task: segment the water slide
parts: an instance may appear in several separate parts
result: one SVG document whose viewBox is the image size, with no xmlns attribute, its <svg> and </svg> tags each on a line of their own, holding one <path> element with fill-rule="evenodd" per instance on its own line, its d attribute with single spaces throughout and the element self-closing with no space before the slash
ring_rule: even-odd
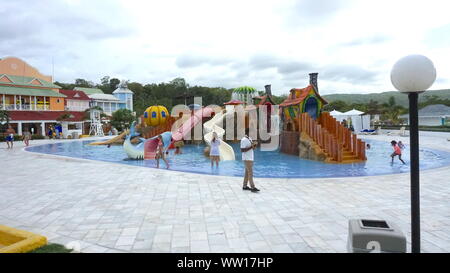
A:
<svg viewBox="0 0 450 273">
<path fill-rule="evenodd" d="M 133 123 L 130 129 L 130 134 L 126 136 L 123 146 L 124 150 L 127 154 L 129 158 L 134 159 L 154 159 L 156 154 L 157 142 L 158 144 L 157 138 L 158 136 L 148 139 L 141 139 L 142 142 L 135 146 L 131 142 L 131 136 L 135 134 L 134 129 L 135 123 Z M 197 124 L 202 122 L 203 117 L 210 117 L 212 112 L 212 108 L 204 108 L 197 111 L 191 116 L 187 116 L 181 126 L 174 132 L 165 132 L 161 134 L 163 138 L 164 148 L 166 148 L 174 142 L 182 140 Z"/>
<path fill-rule="evenodd" d="M 228 144 L 224 141 L 222 139 L 226 131 L 218 125 L 222 125 L 224 118 L 228 115 L 234 115 L 234 109 L 227 110 L 229 111 L 223 110 L 222 112 L 218 113 L 210 120 L 204 124 L 204 130 L 205 132 L 204 139 L 209 146 L 213 138 L 213 134 L 215 131 L 220 139 L 220 144 L 219 148 L 220 152 L 220 160 L 222 161 L 231 160 L 235 160 L 235 154 L 233 148 Z"/>
<path fill-rule="evenodd" d="M 206 107 L 199 110 L 195 111 L 193 115 L 183 123 L 183 125 L 176 130 L 172 135 L 172 138 L 174 142 L 182 140 L 186 135 L 190 133 L 193 128 L 200 122 L 201 124 L 203 117 L 210 117 L 213 111 L 210 107 Z"/>
<path fill-rule="evenodd" d="M 90 143 L 87 145 L 100 145 L 117 144 L 122 144 L 123 140 L 126 136 L 128 134 L 128 130 L 125 130 L 125 131 L 118 135 L 112 138 L 105 141 L 95 142 Z"/>
</svg>

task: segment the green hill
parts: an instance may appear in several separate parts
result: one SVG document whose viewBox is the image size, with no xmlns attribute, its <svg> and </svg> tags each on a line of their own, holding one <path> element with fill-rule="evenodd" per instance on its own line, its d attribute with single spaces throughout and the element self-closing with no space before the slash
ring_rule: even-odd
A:
<svg viewBox="0 0 450 273">
<path fill-rule="evenodd" d="M 340 100 L 346 102 L 347 104 L 358 103 L 367 103 L 371 100 L 378 101 L 380 104 L 387 103 L 390 97 L 393 96 L 397 104 L 402 106 L 408 108 L 408 96 L 397 91 L 390 91 L 388 92 L 377 93 L 363 94 L 338 94 L 324 95 L 323 97 L 329 102 Z M 426 96 L 437 96 L 442 99 L 450 99 L 450 89 L 443 90 L 433 90 L 427 91 L 419 96 L 419 102 L 422 102 L 426 100 Z"/>
</svg>

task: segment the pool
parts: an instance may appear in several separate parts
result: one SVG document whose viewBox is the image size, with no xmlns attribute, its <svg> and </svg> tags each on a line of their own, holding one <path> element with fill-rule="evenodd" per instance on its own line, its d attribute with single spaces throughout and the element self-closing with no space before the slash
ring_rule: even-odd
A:
<svg viewBox="0 0 450 273">
<path fill-rule="evenodd" d="M 255 152 L 254 177 L 281 178 L 319 178 L 367 176 L 404 173 L 409 171 L 409 150 L 407 146 L 403 153 L 404 165 L 396 158 L 392 165 L 390 155 L 392 151 L 391 143 L 371 140 L 364 140 L 372 145 L 371 149 L 367 151 L 367 161 L 363 163 L 347 164 L 329 164 L 313 161 L 300 159 L 299 157 L 280 153 L 278 151 L 264 152 L 257 149 Z M 85 145 L 92 141 L 71 141 L 28 147 L 26 151 L 48 154 L 110 162 L 152 168 L 156 168 L 155 160 L 129 160 L 123 150 L 122 146 L 112 146 L 108 148 L 104 146 L 93 146 Z M 238 144 L 232 144 L 236 155 L 236 161 L 230 161 L 220 162 L 219 168 L 211 168 L 209 159 L 203 155 L 204 145 L 186 145 L 183 149 L 183 154 L 174 156 L 172 149 L 168 157 L 171 170 L 194 173 L 225 176 L 242 176 L 244 171 Z M 420 169 L 425 170 L 450 165 L 450 153 L 446 152 L 428 149 L 420 149 Z M 160 168 L 165 169 L 165 164 L 161 160 Z"/>
</svg>

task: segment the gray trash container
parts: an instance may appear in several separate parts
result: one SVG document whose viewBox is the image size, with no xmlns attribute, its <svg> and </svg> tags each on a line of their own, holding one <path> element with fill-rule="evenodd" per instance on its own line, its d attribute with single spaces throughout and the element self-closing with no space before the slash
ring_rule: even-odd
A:
<svg viewBox="0 0 450 273">
<path fill-rule="evenodd" d="M 367 253 L 371 252 L 398 253 L 406 253 L 406 238 L 399 228 L 399 227 L 392 223 L 381 220 L 374 220 L 354 219 L 349 221 L 349 226 L 348 243 L 347 248 L 349 253 Z"/>
<path fill-rule="evenodd" d="M 79 136 L 78 132 L 72 132 L 71 134 L 73 139 L 78 139 L 79 137 Z"/>
</svg>

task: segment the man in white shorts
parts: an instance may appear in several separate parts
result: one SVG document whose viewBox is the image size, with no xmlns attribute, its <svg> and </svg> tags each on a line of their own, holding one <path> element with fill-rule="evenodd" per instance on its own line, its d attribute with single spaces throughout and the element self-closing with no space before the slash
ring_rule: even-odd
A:
<svg viewBox="0 0 450 273">
<path fill-rule="evenodd" d="M 253 179 L 253 168 L 254 156 L 253 149 L 256 148 L 256 145 L 248 135 L 248 129 L 246 130 L 246 134 L 241 140 L 241 144 L 240 144 L 242 155 L 242 159 L 244 163 L 245 168 L 245 172 L 243 186 L 243 190 L 249 190 L 253 192 L 257 192 L 260 190 L 255 187 L 255 185 Z M 250 187 L 248 187 L 248 182 L 250 182 Z"/>
</svg>

